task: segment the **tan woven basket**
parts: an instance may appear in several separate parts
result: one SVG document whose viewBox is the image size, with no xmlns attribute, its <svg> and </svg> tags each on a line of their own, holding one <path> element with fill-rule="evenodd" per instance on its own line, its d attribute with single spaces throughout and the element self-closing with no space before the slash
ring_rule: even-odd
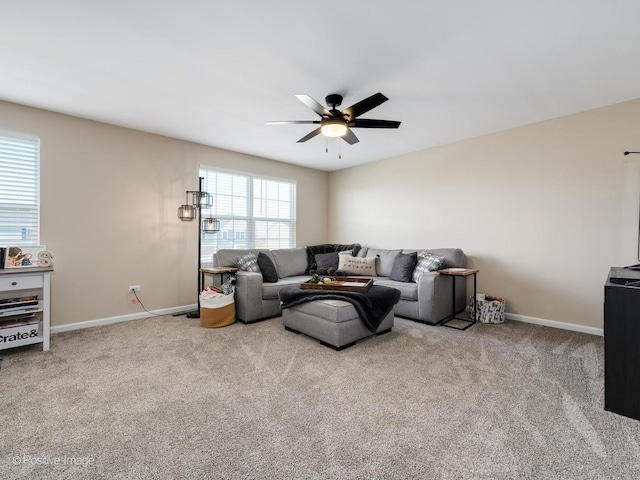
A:
<svg viewBox="0 0 640 480">
<path fill-rule="evenodd" d="M 201 307 L 200 312 L 200 322 L 202 327 L 209 328 L 217 328 L 227 326 L 235 322 L 236 318 L 235 303 L 230 303 L 232 304 L 217 308 L 209 308 Z"/>
</svg>

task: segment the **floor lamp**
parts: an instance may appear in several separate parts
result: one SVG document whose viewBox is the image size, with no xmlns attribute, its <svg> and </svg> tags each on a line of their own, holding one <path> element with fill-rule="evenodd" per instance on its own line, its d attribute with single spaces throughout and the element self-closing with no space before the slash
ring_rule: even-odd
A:
<svg viewBox="0 0 640 480">
<path fill-rule="evenodd" d="M 198 309 L 187 314 L 187 318 L 200 318 L 200 300 L 199 295 L 203 288 L 200 271 L 201 265 L 201 241 L 203 233 L 214 233 L 220 231 L 220 221 L 210 216 L 207 218 L 202 219 L 202 208 L 210 208 L 212 205 L 212 196 L 203 190 L 204 177 L 199 177 L 199 191 L 186 191 L 186 203 L 178 208 L 178 217 L 184 221 L 190 221 L 195 220 L 199 212 L 200 220 L 198 223 L 198 267 L 197 275 L 198 279 Z M 188 201 L 191 196 L 191 203 Z"/>
</svg>

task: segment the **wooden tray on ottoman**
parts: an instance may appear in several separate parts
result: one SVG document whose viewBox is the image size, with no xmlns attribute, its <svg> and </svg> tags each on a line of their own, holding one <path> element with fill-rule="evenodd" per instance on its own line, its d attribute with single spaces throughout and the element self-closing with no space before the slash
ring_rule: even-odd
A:
<svg viewBox="0 0 640 480">
<path fill-rule="evenodd" d="M 369 278 L 347 277 L 329 277 L 333 282 L 329 284 L 325 284 L 305 282 L 300 285 L 301 289 L 313 289 L 324 290 L 343 291 L 347 291 L 363 293 L 367 293 L 373 284 L 373 280 Z"/>
</svg>

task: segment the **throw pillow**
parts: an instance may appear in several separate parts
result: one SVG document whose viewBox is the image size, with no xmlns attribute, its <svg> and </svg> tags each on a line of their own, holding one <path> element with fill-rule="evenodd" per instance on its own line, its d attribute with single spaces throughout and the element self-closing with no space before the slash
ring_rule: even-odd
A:
<svg viewBox="0 0 640 480">
<path fill-rule="evenodd" d="M 337 253 L 339 257 L 338 258 L 338 262 L 336 265 L 336 269 L 333 269 L 333 271 L 332 275 L 337 276 L 348 276 L 351 274 L 348 272 L 339 270 L 338 267 L 340 263 L 340 260 L 339 260 L 341 256 L 356 256 L 354 255 L 353 254 L 354 250 L 345 250 L 343 251 L 338 251 Z"/>
<path fill-rule="evenodd" d="M 409 254 L 399 254 L 394 261 L 391 273 L 389 279 L 402 282 L 411 282 L 413 273 L 417 263 L 417 251 Z"/>
<path fill-rule="evenodd" d="M 419 278 L 426 272 L 439 270 L 442 266 L 446 258 L 431 254 L 421 254 L 418 258 L 416 266 L 413 273 L 413 281 L 418 282 Z"/>
<path fill-rule="evenodd" d="M 362 258 L 349 255 L 339 255 L 339 261 L 338 270 L 353 275 L 376 276 L 376 257 Z"/>
<path fill-rule="evenodd" d="M 315 256 L 319 254 L 323 254 L 335 252 L 348 251 L 352 254 L 360 249 L 360 244 L 319 244 L 321 245 L 306 246 L 308 261 L 308 273 L 312 275 L 316 273 L 332 275 L 336 268 L 323 269 L 319 269 L 317 263 Z"/>
<path fill-rule="evenodd" d="M 318 270 L 327 270 L 331 268 L 335 270 L 338 266 L 338 252 L 329 252 L 331 253 L 315 254 L 315 258 Z"/>
<path fill-rule="evenodd" d="M 273 262 L 269 257 L 269 256 L 262 252 L 259 252 L 257 259 L 257 263 L 261 272 L 263 277 L 263 281 L 267 283 L 274 283 L 278 281 L 278 273 L 275 266 Z"/>
<path fill-rule="evenodd" d="M 237 257 L 236 261 L 236 265 L 240 270 L 252 272 L 261 272 L 257 262 L 257 256 L 251 252 Z"/>
</svg>

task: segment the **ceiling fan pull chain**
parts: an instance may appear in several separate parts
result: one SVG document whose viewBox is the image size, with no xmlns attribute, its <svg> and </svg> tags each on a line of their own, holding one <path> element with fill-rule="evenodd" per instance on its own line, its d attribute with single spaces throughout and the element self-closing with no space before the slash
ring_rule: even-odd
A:
<svg viewBox="0 0 640 480">
<path fill-rule="evenodd" d="M 325 149 L 326 153 L 328 153 L 328 137 L 325 137 L 325 144 L 326 142 Z"/>
<path fill-rule="evenodd" d="M 338 141 L 339 149 L 339 159 L 341 159 L 341 147 L 342 141 L 341 143 L 340 139 L 336 140 Z"/>
</svg>

